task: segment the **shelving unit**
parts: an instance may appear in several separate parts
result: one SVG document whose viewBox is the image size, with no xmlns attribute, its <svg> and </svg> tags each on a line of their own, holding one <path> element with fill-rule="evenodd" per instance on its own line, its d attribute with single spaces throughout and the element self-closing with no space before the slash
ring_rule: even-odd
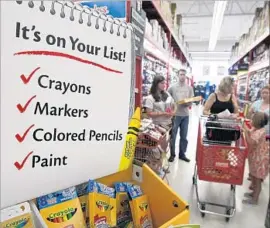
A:
<svg viewBox="0 0 270 228">
<path fill-rule="evenodd" d="M 263 42 L 267 42 L 266 43 L 270 42 L 270 28 L 266 29 L 265 33 L 261 36 L 254 42 L 248 47 L 246 49 L 242 54 L 236 57 L 231 60 L 229 65 L 232 67 L 242 61 L 244 57 L 249 56 L 250 52 L 252 52 L 257 46 Z"/>
<path fill-rule="evenodd" d="M 248 68 L 246 72 L 238 72 L 237 77 L 237 86 L 236 91 L 238 98 L 238 103 L 240 108 L 245 109 L 245 106 L 249 106 L 251 103 L 260 98 L 260 91 L 263 86 L 270 83 L 269 78 L 270 56 L 270 30 L 269 26 L 270 22 L 270 3 L 265 1 L 264 7 L 256 10 L 256 15 L 253 21 L 252 27 L 249 30 L 248 34 L 243 35 L 240 41 L 236 43 L 232 50 L 232 54 L 239 52 L 237 56 L 232 58 L 230 62 L 230 69 L 238 69 L 240 65 L 248 65 Z M 250 44 L 249 44 L 252 39 L 255 40 Z"/>
</svg>

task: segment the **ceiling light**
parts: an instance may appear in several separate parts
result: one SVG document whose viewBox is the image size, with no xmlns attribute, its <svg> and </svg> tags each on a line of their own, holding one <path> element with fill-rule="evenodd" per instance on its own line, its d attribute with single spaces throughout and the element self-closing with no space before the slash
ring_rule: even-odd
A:
<svg viewBox="0 0 270 228">
<path fill-rule="evenodd" d="M 227 1 L 215 1 L 214 8 L 213 16 L 209 42 L 209 51 L 213 51 L 215 48 L 222 23 L 224 18 L 224 14 L 226 9 L 227 3 Z"/>
</svg>

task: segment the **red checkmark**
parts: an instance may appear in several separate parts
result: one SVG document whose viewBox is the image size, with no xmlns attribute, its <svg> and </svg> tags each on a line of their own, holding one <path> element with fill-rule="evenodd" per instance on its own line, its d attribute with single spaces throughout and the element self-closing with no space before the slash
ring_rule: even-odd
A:
<svg viewBox="0 0 270 228">
<path fill-rule="evenodd" d="M 22 136 L 18 134 L 15 135 L 16 138 L 20 143 L 23 142 L 26 136 L 31 129 L 32 128 L 34 127 L 34 124 L 32 125 L 24 132 L 23 136 Z"/>
<path fill-rule="evenodd" d="M 32 71 L 30 75 L 27 77 L 23 74 L 20 76 L 22 81 L 23 81 L 24 84 L 28 84 L 28 83 L 36 72 L 37 71 L 41 68 L 39 67 L 36 68 L 36 69 Z"/>
<path fill-rule="evenodd" d="M 29 157 L 33 152 L 34 151 L 28 153 L 28 154 L 21 163 L 20 163 L 16 161 L 14 164 L 17 169 L 20 170 L 24 167 L 25 163 Z"/>
<path fill-rule="evenodd" d="M 21 104 L 17 104 L 17 109 L 22 113 L 24 113 L 32 100 L 37 97 L 36 96 L 36 95 L 32 97 L 31 97 L 23 107 Z"/>
</svg>

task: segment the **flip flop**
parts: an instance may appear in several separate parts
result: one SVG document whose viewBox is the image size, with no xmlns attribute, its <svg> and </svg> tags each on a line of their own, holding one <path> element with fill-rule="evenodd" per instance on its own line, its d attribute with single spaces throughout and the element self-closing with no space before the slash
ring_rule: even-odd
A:
<svg viewBox="0 0 270 228">
<path fill-rule="evenodd" d="M 245 192 L 247 193 L 244 193 L 244 197 L 248 198 L 252 198 L 253 197 L 253 193 L 249 192 Z"/>
<path fill-rule="evenodd" d="M 255 205 L 253 206 L 258 205 L 258 202 L 256 202 L 252 199 L 245 199 L 241 201 L 243 202 L 241 203 L 248 205 Z"/>
</svg>

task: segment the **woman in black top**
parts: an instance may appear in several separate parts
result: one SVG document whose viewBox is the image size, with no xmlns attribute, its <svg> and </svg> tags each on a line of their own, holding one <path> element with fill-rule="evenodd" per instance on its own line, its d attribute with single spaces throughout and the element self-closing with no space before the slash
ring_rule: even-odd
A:
<svg viewBox="0 0 270 228">
<path fill-rule="evenodd" d="M 222 112 L 226 110 L 227 108 L 230 112 L 231 113 L 238 114 L 238 107 L 236 99 L 234 93 L 233 95 L 234 86 L 234 82 L 232 78 L 230 77 L 226 77 L 221 80 L 221 81 L 219 85 L 218 90 L 217 92 L 211 94 L 208 98 L 205 104 L 203 112 L 204 115 L 217 114 Z"/>
</svg>

